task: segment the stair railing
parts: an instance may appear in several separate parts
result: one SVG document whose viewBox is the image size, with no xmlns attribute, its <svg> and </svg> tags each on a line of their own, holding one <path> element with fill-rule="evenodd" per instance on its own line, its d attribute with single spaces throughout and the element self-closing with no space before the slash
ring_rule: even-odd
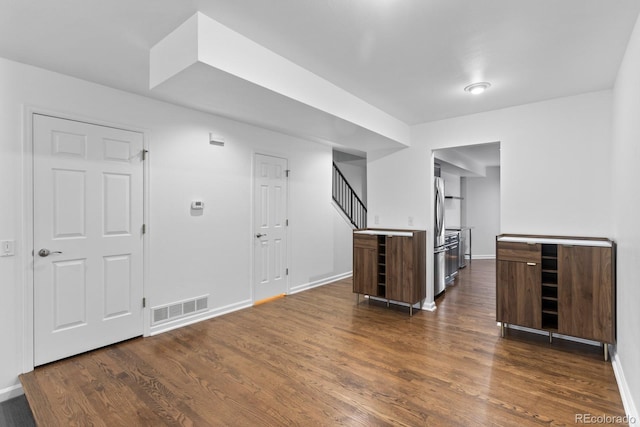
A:
<svg viewBox="0 0 640 427">
<path fill-rule="evenodd" d="M 349 219 L 353 226 L 359 229 L 362 228 L 366 228 L 367 216 L 367 208 L 340 171 L 334 161 L 333 166 L 333 187 L 332 191 L 333 199 Z"/>
</svg>

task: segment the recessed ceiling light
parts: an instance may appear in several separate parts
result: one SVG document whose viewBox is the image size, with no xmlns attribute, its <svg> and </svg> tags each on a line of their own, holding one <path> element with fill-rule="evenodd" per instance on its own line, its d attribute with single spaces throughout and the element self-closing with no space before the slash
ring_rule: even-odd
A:
<svg viewBox="0 0 640 427">
<path fill-rule="evenodd" d="M 480 94 L 482 93 L 491 86 L 491 84 L 487 82 L 479 82 L 466 86 L 463 90 L 472 94 Z"/>
</svg>

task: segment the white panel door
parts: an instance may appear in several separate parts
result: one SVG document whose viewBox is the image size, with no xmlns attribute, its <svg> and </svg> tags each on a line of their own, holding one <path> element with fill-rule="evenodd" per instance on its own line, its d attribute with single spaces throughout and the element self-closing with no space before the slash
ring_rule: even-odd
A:
<svg viewBox="0 0 640 427">
<path fill-rule="evenodd" d="M 287 289 L 286 261 L 287 257 L 286 233 L 287 209 L 287 160 L 282 158 L 256 154 L 254 165 L 254 302 L 286 293 Z"/>
<path fill-rule="evenodd" d="M 143 214 L 143 135 L 139 133 L 35 114 L 33 122 L 34 168 L 34 358 L 36 366 L 141 335 L 143 330 L 142 298 L 143 294 L 143 240 L 142 236 Z"/>
</svg>

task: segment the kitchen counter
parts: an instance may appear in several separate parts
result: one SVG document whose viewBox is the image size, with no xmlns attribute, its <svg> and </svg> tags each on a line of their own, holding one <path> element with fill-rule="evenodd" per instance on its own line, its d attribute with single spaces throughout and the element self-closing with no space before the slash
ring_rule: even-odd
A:
<svg viewBox="0 0 640 427">
<path fill-rule="evenodd" d="M 497 237 L 497 241 L 502 242 L 515 242 L 537 244 L 558 244 L 563 245 L 584 246 L 607 247 L 612 247 L 612 241 L 605 239 L 598 239 L 596 238 L 592 239 L 586 238 L 582 239 L 547 236 L 538 236 L 514 235 L 502 235 Z"/>
<path fill-rule="evenodd" d="M 354 231 L 354 234 L 376 235 L 399 236 L 409 237 L 413 236 L 413 231 L 400 230 L 388 229 L 368 229 L 362 230 Z"/>
</svg>

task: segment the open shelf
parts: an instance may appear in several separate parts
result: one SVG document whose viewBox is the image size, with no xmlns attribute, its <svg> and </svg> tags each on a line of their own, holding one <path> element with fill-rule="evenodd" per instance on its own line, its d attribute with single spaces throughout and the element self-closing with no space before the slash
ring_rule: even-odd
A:
<svg viewBox="0 0 640 427">
<path fill-rule="evenodd" d="M 543 258 L 548 257 L 557 259 L 557 245 L 555 244 L 542 244 L 541 252 Z"/>
<path fill-rule="evenodd" d="M 542 257 L 542 267 L 543 271 L 552 272 L 556 272 L 557 274 L 557 257 Z"/>
<path fill-rule="evenodd" d="M 543 298 L 542 301 L 542 313 L 550 314 L 554 314 L 557 315 L 558 313 L 558 303 L 557 298 L 551 299 L 546 298 L 548 299 Z"/>
<path fill-rule="evenodd" d="M 386 293 L 386 281 L 387 283 L 386 275 L 386 236 L 382 235 L 377 236 L 378 256 L 378 274 L 377 297 L 385 297 Z"/>
<path fill-rule="evenodd" d="M 542 329 L 555 330 L 558 328 L 558 272 L 557 245 L 553 244 L 541 244 L 542 262 L 542 287 L 541 291 L 542 325 Z"/>
</svg>

